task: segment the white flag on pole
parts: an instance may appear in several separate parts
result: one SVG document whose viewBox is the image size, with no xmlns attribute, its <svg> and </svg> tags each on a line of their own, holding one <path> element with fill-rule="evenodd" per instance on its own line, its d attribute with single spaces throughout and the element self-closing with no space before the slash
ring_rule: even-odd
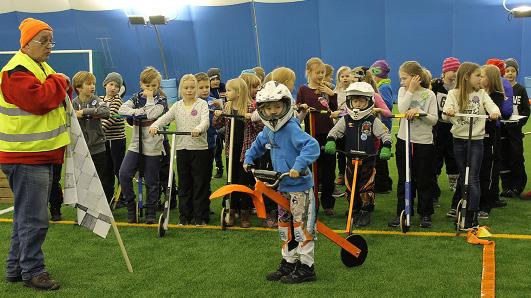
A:
<svg viewBox="0 0 531 298">
<path fill-rule="evenodd" d="M 108 203 L 100 180 L 98 176 L 85 140 L 70 100 L 67 97 L 67 123 L 69 123 L 69 128 L 71 143 L 66 147 L 65 164 L 64 195 L 64 204 L 70 205 L 77 209 L 77 219 L 79 225 L 87 228 L 105 239 L 114 219 Z"/>
</svg>

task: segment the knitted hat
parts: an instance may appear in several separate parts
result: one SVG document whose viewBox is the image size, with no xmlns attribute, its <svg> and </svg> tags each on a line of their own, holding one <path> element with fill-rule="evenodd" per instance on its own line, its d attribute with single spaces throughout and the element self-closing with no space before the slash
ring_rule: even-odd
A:
<svg viewBox="0 0 531 298">
<path fill-rule="evenodd" d="M 501 76 L 504 76 L 505 72 L 505 62 L 502 60 L 495 58 L 490 58 L 492 59 L 488 59 L 486 62 L 487 65 L 493 65 L 499 68 Z"/>
<path fill-rule="evenodd" d="M 20 23 L 19 28 L 21 32 L 20 45 L 21 48 L 25 46 L 30 41 L 42 30 L 48 30 L 53 31 L 51 27 L 46 23 L 42 21 L 32 18 L 26 18 Z"/>
<path fill-rule="evenodd" d="M 513 58 L 509 58 L 505 60 L 505 66 L 506 68 L 510 67 L 514 67 L 518 75 L 519 71 L 519 66 L 517 61 Z"/>
<path fill-rule="evenodd" d="M 211 80 L 215 78 L 221 79 L 220 70 L 219 68 L 210 68 L 209 70 L 208 68 L 207 74 Z"/>
<path fill-rule="evenodd" d="M 390 71 L 390 68 L 388 64 L 385 60 L 377 60 L 371 65 L 370 70 L 372 74 L 380 78 L 387 78 Z"/>
<path fill-rule="evenodd" d="M 442 73 L 445 73 L 449 71 L 457 71 L 460 65 L 460 61 L 456 58 L 452 57 L 447 57 L 449 58 L 445 58 L 442 65 Z"/>
<path fill-rule="evenodd" d="M 123 85 L 123 81 L 122 77 L 119 73 L 115 72 L 110 72 L 103 81 L 103 86 L 104 88 L 106 84 L 110 82 L 115 82 L 118 86 L 119 89 Z"/>
</svg>

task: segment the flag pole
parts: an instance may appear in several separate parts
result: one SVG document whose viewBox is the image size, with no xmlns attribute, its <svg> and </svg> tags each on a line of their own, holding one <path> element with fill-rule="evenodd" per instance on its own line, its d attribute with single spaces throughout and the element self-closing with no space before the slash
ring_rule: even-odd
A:
<svg viewBox="0 0 531 298">
<path fill-rule="evenodd" d="M 126 250 L 122 240 L 115 221 L 113 220 L 111 220 L 111 224 L 116 238 L 118 241 L 119 246 L 123 257 L 127 267 L 128 271 L 131 273 L 133 272 L 133 268 L 132 267 Z"/>
</svg>

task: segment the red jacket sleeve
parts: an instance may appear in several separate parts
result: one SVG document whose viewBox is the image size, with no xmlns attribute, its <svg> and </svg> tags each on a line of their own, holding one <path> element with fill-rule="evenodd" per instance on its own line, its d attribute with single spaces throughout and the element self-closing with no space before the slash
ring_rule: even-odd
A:
<svg viewBox="0 0 531 298">
<path fill-rule="evenodd" d="M 66 90 L 68 83 L 61 75 L 53 74 L 48 76 L 42 84 L 32 73 L 23 71 L 16 71 L 9 74 L 6 70 L 3 74 L 1 86 L 5 101 L 9 103 L 17 106 L 23 110 L 36 115 L 43 115 L 58 107 L 64 101 L 66 94 Z"/>
</svg>

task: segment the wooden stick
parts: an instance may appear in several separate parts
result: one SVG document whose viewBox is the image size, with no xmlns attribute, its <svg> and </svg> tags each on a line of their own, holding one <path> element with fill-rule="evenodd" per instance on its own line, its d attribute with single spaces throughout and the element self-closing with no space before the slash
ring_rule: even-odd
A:
<svg viewBox="0 0 531 298">
<path fill-rule="evenodd" d="M 129 272 L 132 273 L 133 273 L 133 269 L 129 260 L 127 252 L 123 243 L 119 232 L 116 224 L 114 220 L 112 220 L 111 223 L 115 235 L 118 241 L 120 248 L 121 251 L 126 264 Z"/>
<path fill-rule="evenodd" d="M 6 209 L 0 210 L 0 215 L 8 213 L 12 211 L 14 211 L 14 206 L 13 206 L 11 207 L 10 207 Z"/>
</svg>

